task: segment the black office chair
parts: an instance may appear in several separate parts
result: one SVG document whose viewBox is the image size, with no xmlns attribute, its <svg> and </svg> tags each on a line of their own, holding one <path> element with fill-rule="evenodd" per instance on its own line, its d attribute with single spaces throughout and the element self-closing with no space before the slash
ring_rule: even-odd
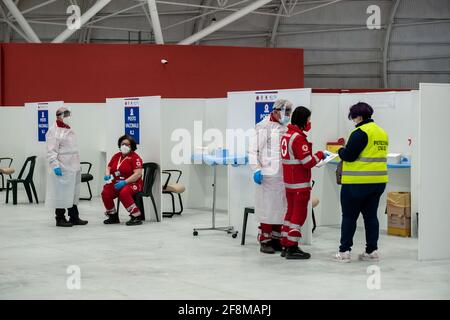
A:
<svg viewBox="0 0 450 320">
<path fill-rule="evenodd" d="M 19 183 L 23 183 L 30 203 L 33 203 L 32 192 L 33 192 L 36 202 L 39 203 L 35 186 L 33 181 L 33 177 L 36 160 L 37 156 L 32 156 L 27 158 L 21 170 L 17 179 L 9 179 L 7 182 L 7 186 L 6 203 L 8 203 L 9 199 L 10 184 L 13 195 L 13 204 L 16 205 L 17 203 L 17 188 Z M 23 179 L 24 173 L 29 163 L 29 169 L 25 179 Z"/>
<path fill-rule="evenodd" d="M 160 221 L 154 197 L 152 193 L 152 189 L 159 169 L 159 165 L 155 163 L 144 163 L 143 166 L 144 171 L 143 176 L 143 191 L 135 194 L 133 197 L 136 205 L 139 209 L 141 213 L 141 220 L 145 222 L 145 213 L 143 199 L 145 197 L 150 197 L 152 202 L 156 217 L 158 223 Z M 120 200 L 118 197 L 116 208 L 117 213 L 119 213 L 120 204 Z"/>
<path fill-rule="evenodd" d="M 87 183 L 87 185 L 89 193 L 89 198 L 81 198 L 80 196 L 80 200 L 91 200 L 92 198 L 92 193 L 89 181 L 92 181 L 94 178 L 92 174 L 90 174 L 90 171 L 92 167 L 92 163 L 88 162 L 80 162 L 81 168 L 83 169 L 83 166 L 88 166 L 87 171 L 83 173 L 83 171 L 82 169 L 81 178 L 81 182 L 83 183 Z"/>
<path fill-rule="evenodd" d="M 185 186 L 179 182 L 182 174 L 182 170 L 163 170 L 161 174 L 167 174 L 168 176 L 166 181 L 162 189 L 162 194 L 168 194 L 171 196 L 172 204 L 172 212 L 163 212 L 163 216 L 172 218 L 175 214 L 180 215 L 183 211 L 183 205 L 181 195 L 185 190 Z M 180 211 L 176 211 L 175 207 L 174 194 L 178 195 L 180 207 Z M 173 185 L 169 183 L 173 172 L 179 173 L 176 181 Z"/>
<path fill-rule="evenodd" d="M 13 160 L 14 159 L 7 157 L 3 158 L 0 158 L 0 163 L 5 160 L 8 161 L 9 159 L 9 165 L 6 167 L 1 167 L 0 165 L 0 174 L 2 181 L 1 188 L 0 186 L 0 191 L 4 191 L 3 190 L 5 186 L 5 179 L 4 175 L 8 175 L 11 180 L 12 178 L 12 174 L 16 171 L 11 167 Z"/>
</svg>

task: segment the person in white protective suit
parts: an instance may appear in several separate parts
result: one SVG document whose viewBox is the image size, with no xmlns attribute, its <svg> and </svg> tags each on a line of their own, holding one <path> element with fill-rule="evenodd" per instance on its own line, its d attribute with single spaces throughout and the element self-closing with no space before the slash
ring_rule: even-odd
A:
<svg viewBox="0 0 450 320">
<path fill-rule="evenodd" d="M 55 209 L 56 226 L 63 227 L 71 227 L 74 225 L 85 225 L 89 222 L 80 219 L 77 205 L 79 201 L 81 177 L 80 159 L 76 139 L 75 133 L 70 126 L 70 122 L 71 112 L 65 108 L 61 107 L 56 112 L 56 123 L 50 128 L 46 134 L 47 150 L 47 158 L 49 165 L 47 184 L 46 198 L 45 202 L 47 207 Z M 66 208 L 68 209 L 69 221 L 66 220 L 65 214 Z"/>
<path fill-rule="evenodd" d="M 289 100 L 278 99 L 274 104 L 272 113 L 257 124 L 249 146 L 249 163 L 253 173 L 253 179 L 256 184 L 255 197 L 255 214 L 260 224 L 259 229 L 258 241 L 260 242 L 260 251 L 263 253 L 273 254 L 277 251 L 282 251 L 282 247 L 280 241 L 284 215 L 286 214 L 287 206 L 280 151 L 280 143 L 282 135 L 286 132 L 292 110 L 292 104 Z"/>
</svg>

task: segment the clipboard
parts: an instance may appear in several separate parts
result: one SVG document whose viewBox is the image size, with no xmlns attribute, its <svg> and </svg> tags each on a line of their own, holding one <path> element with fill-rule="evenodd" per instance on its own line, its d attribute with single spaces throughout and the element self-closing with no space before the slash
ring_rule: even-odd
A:
<svg viewBox="0 0 450 320">
<path fill-rule="evenodd" d="M 324 153 L 328 156 L 324 159 L 326 160 L 322 160 L 315 166 L 319 168 L 322 167 L 337 157 L 338 157 L 338 154 L 330 152 L 331 151 L 324 151 Z"/>
</svg>

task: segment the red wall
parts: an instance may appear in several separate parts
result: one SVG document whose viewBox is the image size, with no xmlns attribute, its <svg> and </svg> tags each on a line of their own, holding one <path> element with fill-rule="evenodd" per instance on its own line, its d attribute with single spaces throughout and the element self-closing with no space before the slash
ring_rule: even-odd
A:
<svg viewBox="0 0 450 320">
<path fill-rule="evenodd" d="M 104 102 L 105 98 L 133 96 L 160 95 L 165 98 L 203 98 L 226 97 L 227 92 L 232 91 L 300 88 L 304 86 L 303 49 L 276 49 L 207 46 L 143 45 L 77 44 L 1 44 L 1 50 L 0 91 L 1 105 L 19 106 L 27 102 L 61 100 L 68 102 Z M 161 64 L 161 59 L 167 59 L 170 63 L 166 65 Z"/>
</svg>

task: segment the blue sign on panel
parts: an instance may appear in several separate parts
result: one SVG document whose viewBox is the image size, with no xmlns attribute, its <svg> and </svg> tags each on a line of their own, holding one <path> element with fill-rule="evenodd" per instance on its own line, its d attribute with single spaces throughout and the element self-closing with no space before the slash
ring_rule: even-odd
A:
<svg viewBox="0 0 450 320">
<path fill-rule="evenodd" d="M 140 142 L 140 130 L 139 113 L 139 109 L 138 105 L 133 107 L 126 107 L 124 108 L 125 112 L 125 134 L 132 136 L 135 140 L 138 145 Z"/>
<path fill-rule="evenodd" d="M 261 121 L 266 117 L 269 116 L 273 109 L 274 102 L 256 102 L 255 107 L 255 124 L 259 123 Z"/>
<path fill-rule="evenodd" d="M 38 110 L 38 141 L 41 142 L 45 142 L 46 140 L 46 134 L 48 130 L 49 126 L 48 114 L 48 110 Z"/>
</svg>

